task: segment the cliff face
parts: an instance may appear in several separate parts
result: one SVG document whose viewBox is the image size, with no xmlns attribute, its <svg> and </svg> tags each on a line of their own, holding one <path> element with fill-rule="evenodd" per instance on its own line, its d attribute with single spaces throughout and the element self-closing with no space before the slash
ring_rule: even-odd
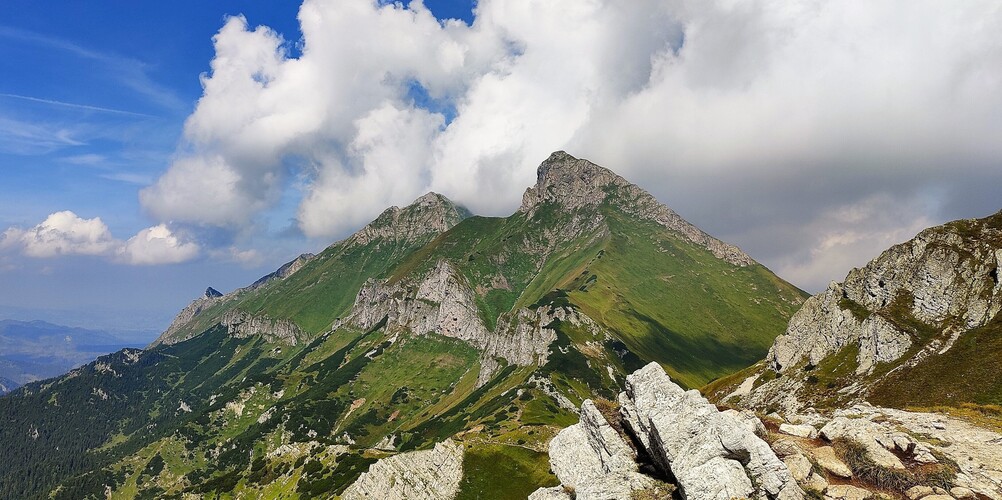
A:
<svg viewBox="0 0 1002 500">
<path fill-rule="evenodd" d="M 231 310 L 224 315 L 220 324 L 227 328 L 227 333 L 237 338 L 245 338 L 255 336 L 260 336 L 268 342 L 285 344 L 294 346 L 308 339 L 307 334 L 300 329 L 296 324 L 289 320 L 269 318 L 265 315 L 254 315 L 238 310 Z"/>
<path fill-rule="evenodd" d="M 842 284 L 832 283 L 826 291 L 808 300 L 792 319 L 786 334 L 778 338 L 768 356 L 769 363 L 779 372 L 784 372 L 804 360 L 813 365 L 851 344 L 859 347 L 857 374 L 871 374 L 878 363 L 897 361 L 914 346 L 922 349 L 916 356 L 922 357 L 948 349 L 965 332 L 985 325 L 1002 310 L 1002 285 L 999 278 L 999 269 L 1002 265 L 1002 212 L 984 219 L 960 221 L 925 230 L 910 241 L 891 248 L 862 268 L 852 270 Z"/>
<path fill-rule="evenodd" d="M 842 283 L 832 283 L 825 291 L 808 299 L 791 319 L 785 333 L 776 339 L 763 363 L 725 381 L 718 381 L 707 389 L 714 399 L 760 409 L 784 409 L 792 414 L 809 407 L 834 410 L 864 401 L 899 408 L 920 407 L 979 408 L 983 411 L 1002 400 L 1002 375 L 986 361 L 1002 355 L 1002 285 L 998 276 L 1002 265 L 1002 211 L 984 219 L 960 220 L 924 230 L 913 239 L 889 249 L 863 267 L 850 271 Z"/>
<path fill-rule="evenodd" d="M 576 325 L 591 321 L 571 308 L 544 306 L 533 309 L 521 308 L 510 319 L 506 316 L 492 332 L 486 325 L 476 302 L 475 292 L 446 260 L 442 260 L 419 282 L 402 281 L 394 284 L 370 281 L 360 291 L 351 315 L 343 321 L 365 331 L 385 320 L 390 331 L 404 331 L 418 335 L 434 333 L 468 342 L 482 352 L 482 364 L 485 369 L 481 372 L 479 384 L 486 382 L 498 367 L 496 357 L 518 366 L 546 365 L 551 343 L 556 339 L 555 331 L 547 326 L 555 320 L 569 321 Z"/>
</svg>

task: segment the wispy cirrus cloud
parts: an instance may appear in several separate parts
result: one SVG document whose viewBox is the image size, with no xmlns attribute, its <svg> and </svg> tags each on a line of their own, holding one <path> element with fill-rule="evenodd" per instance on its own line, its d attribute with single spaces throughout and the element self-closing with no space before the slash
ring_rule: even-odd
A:
<svg viewBox="0 0 1002 500">
<path fill-rule="evenodd" d="M 144 96 L 149 100 L 164 108 L 174 110 L 186 109 L 187 104 L 174 91 L 154 81 L 149 75 L 150 65 L 140 60 L 111 53 L 94 50 L 78 43 L 60 38 L 26 30 L 0 25 L 0 37 L 67 53 L 97 64 L 104 75 L 116 81 L 121 85 Z"/>
<path fill-rule="evenodd" d="M 44 154 L 61 149 L 87 145 L 85 140 L 81 138 L 76 126 L 58 123 L 51 123 L 27 121 L 4 117 L 0 117 L 0 152 L 22 155 L 33 155 Z"/>
<path fill-rule="evenodd" d="M 0 93 L 0 98 L 16 99 L 56 106 L 87 111 L 95 111 L 99 112 L 140 117 L 153 117 L 152 115 L 122 110 L 76 103 L 72 103 L 49 99 L 5 93 Z"/>
</svg>

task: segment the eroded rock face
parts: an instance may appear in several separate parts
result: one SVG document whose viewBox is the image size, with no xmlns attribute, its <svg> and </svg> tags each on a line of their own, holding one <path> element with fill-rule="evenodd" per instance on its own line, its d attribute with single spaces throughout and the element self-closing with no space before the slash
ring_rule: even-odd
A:
<svg viewBox="0 0 1002 500">
<path fill-rule="evenodd" d="M 419 283 L 401 282 L 392 284 L 370 280 L 362 288 L 357 297 L 351 315 L 344 321 L 363 329 L 371 328 L 385 318 L 388 327 L 406 329 L 416 335 L 435 333 L 465 341 L 482 351 L 486 366 L 496 366 L 492 358 L 500 358 L 517 365 L 545 364 L 551 343 L 557 338 L 555 332 L 546 326 L 556 319 L 583 321 L 587 319 L 570 309 L 545 306 L 532 310 L 524 308 L 518 311 L 515 321 L 500 321 L 497 331 L 490 331 L 479 314 L 475 293 L 448 261 L 442 260 Z"/>
<path fill-rule="evenodd" d="M 723 242 L 712 237 L 683 219 L 671 209 L 659 202 L 650 194 L 611 171 L 585 160 L 576 158 L 562 151 L 554 153 L 537 168 L 537 185 L 526 190 L 519 211 L 531 215 L 543 204 L 554 202 L 570 210 L 588 206 L 598 206 L 614 195 L 618 206 L 629 213 L 651 220 L 679 234 L 690 241 L 707 249 L 717 257 L 735 265 L 744 266 L 754 264 L 753 260 L 737 247 Z"/>
<path fill-rule="evenodd" d="M 365 499 L 437 500 L 454 498 L 458 493 L 462 477 L 463 447 L 451 439 L 435 445 L 433 449 L 405 453 L 382 459 L 376 462 L 351 485 L 347 488 L 341 497 L 346 500 Z"/>
<path fill-rule="evenodd" d="M 858 374 L 869 374 L 877 363 L 898 360 L 912 347 L 912 337 L 894 324 L 894 319 L 915 320 L 942 334 L 915 357 L 919 358 L 949 347 L 957 336 L 968 330 L 984 325 L 1002 310 L 1002 283 L 999 278 L 1002 261 L 1002 212 L 984 219 L 959 221 L 925 230 L 910 241 L 890 248 L 863 268 L 850 271 L 843 283 L 832 283 L 826 291 L 809 299 L 793 317 L 785 334 L 777 338 L 767 358 L 774 370 L 782 372 L 804 361 L 815 364 L 851 344 L 858 344 Z"/>
<path fill-rule="evenodd" d="M 290 345 L 296 345 L 308 337 L 306 333 L 290 320 L 282 319 L 274 319 L 262 314 L 256 315 L 234 309 L 225 313 L 220 324 L 226 328 L 229 335 L 239 338 L 244 338 L 252 336 L 262 336 L 269 342 L 283 343 Z"/>
<path fill-rule="evenodd" d="M 900 330 L 880 315 L 873 314 L 862 320 L 849 310 L 842 306 L 847 292 L 842 284 L 832 283 L 826 291 L 807 300 L 799 311 L 792 317 L 785 334 L 777 338 L 767 357 L 774 369 L 781 372 L 806 359 L 809 364 L 816 365 L 828 356 L 836 353 L 851 344 L 857 344 L 859 348 L 857 374 L 869 373 L 876 363 L 896 360 L 910 348 L 912 343 L 908 334 Z"/>
<path fill-rule="evenodd" d="M 719 411 L 696 391 L 685 391 L 671 381 L 660 365 L 652 363 L 627 377 L 626 391 L 620 395 L 620 403 L 627 423 L 659 464 L 677 478 L 679 487 L 688 499 L 719 499 L 764 497 L 784 499 L 803 499 L 803 492 L 793 478 L 789 470 L 768 445 L 739 420 Z"/>
<path fill-rule="evenodd" d="M 683 495 L 690 499 L 774 498 L 779 499 L 803 499 L 804 494 L 785 463 L 778 458 L 769 445 L 755 434 L 759 426 L 749 424 L 745 415 L 738 413 L 722 413 L 695 391 L 686 391 L 671 381 L 659 364 L 652 363 L 627 377 L 627 390 L 619 395 L 622 422 L 637 447 L 650 457 L 666 477 L 674 477 Z M 551 464 L 564 486 L 571 487 L 581 499 L 581 488 L 602 493 L 586 498 L 628 498 L 628 493 L 649 485 L 654 479 L 637 474 L 636 464 L 629 464 L 627 459 L 636 460 L 636 456 L 591 403 L 582 404 L 581 422 L 560 433 L 550 445 Z M 548 494 L 557 499 L 558 490 L 552 489 Z M 590 486 L 596 482 L 601 483 L 600 487 Z"/>
</svg>

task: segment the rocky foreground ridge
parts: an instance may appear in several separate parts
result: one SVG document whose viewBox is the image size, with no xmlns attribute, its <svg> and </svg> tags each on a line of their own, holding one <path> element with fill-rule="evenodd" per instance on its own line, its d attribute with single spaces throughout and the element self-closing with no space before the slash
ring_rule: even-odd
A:
<svg viewBox="0 0 1002 500">
<path fill-rule="evenodd" d="M 692 500 L 726 500 L 738 498 L 855 500 L 904 498 L 932 500 L 1002 498 L 1002 435 L 947 416 L 859 405 L 824 416 L 815 412 L 785 418 L 732 409 L 719 410 L 696 391 L 686 391 L 670 380 L 659 365 L 652 363 L 628 376 L 625 389 L 616 402 L 587 400 L 581 405 L 578 423 L 561 430 L 549 443 L 549 465 L 562 484 L 534 491 L 529 500 L 588 500 L 669 498 L 674 494 Z M 462 476 L 463 444 L 448 440 L 429 450 L 400 454 L 377 462 L 346 491 L 345 498 L 394 498 L 427 499 L 454 498 Z"/>
<path fill-rule="evenodd" d="M 561 431 L 550 444 L 550 462 L 562 485 L 537 491 L 530 498 L 535 500 L 550 499 L 586 499 L 632 498 L 639 492 L 664 494 L 674 488 L 663 480 L 673 478 L 683 497 L 695 499 L 770 498 L 783 499 L 800 499 L 805 497 L 787 467 L 761 438 L 755 435 L 755 426 L 748 423 L 754 416 L 720 412 L 696 391 L 686 391 L 672 382 L 659 365 L 652 363 L 626 377 L 626 389 L 618 398 L 619 412 L 608 410 L 604 416 L 589 399 L 581 406 L 581 422 Z M 650 461 L 646 466 L 650 475 L 640 474 L 639 456 Z"/>
</svg>

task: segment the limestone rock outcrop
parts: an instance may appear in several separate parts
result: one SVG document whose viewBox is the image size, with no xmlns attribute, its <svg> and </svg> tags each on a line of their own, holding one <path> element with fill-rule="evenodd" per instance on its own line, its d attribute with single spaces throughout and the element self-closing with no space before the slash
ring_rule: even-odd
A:
<svg viewBox="0 0 1002 500">
<path fill-rule="evenodd" d="M 259 288 L 267 284 L 277 280 L 284 280 L 298 271 L 308 264 L 316 255 L 309 253 L 305 253 L 300 255 L 291 261 L 281 266 L 277 270 L 262 277 L 243 290 L 251 290 Z"/>
<path fill-rule="evenodd" d="M 545 306 L 532 310 L 525 308 L 518 311 L 514 321 L 500 321 L 496 331 L 488 330 L 479 312 L 474 291 L 448 261 L 442 260 L 417 283 L 403 282 L 392 283 L 370 280 L 364 284 L 356 299 L 351 315 L 341 322 L 367 329 L 385 320 L 388 327 L 406 329 L 416 335 L 434 333 L 468 342 L 482 352 L 486 366 L 494 364 L 493 358 L 500 358 L 517 365 L 545 364 L 551 343 L 557 338 L 555 332 L 546 326 L 555 319 L 566 319 L 574 315 L 574 321 L 590 321 L 569 308 L 552 308 Z"/>
<path fill-rule="evenodd" d="M 659 364 L 652 363 L 626 377 L 626 391 L 619 395 L 621 423 L 635 445 L 665 477 L 674 477 L 685 498 L 702 500 L 744 498 L 801 499 L 805 496 L 787 466 L 742 418 L 719 411 L 696 391 L 686 391 L 671 381 Z M 630 498 L 623 493 L 641 489 L 654 479 L 636 475 L 635 465 L 624 461 L 632 455 L 622 445 L 622 440 L 589 402 L 582 405 L 580 423 L 561 432 L 550 446 L 551 463 L 563 485 L 573 488 L 580 498 L 580 488 L 598 495 L 590 498 Z M 571 471 L 561 464 L 590 464 Z M 591 486 L 598 481 L 602 486 Z"/>
<path fill-rule="evenodd" d="M 955 486 L 966 489 L 995 500 L 1002 500 L 1002 434 L 941 414 L 916 412 L 876 407 L 866 404 L 861 404 L 841 410 L 836 411 L 831 421 L 822 428 L 821 434 L 832 437 L 847 437 L 863 444 L 872 459 L 882 456 L 888 459 L 887 465 L 893 465 L 888 456 L 904 455 L 909 457 L 909 461 L 920 464 L 938 463 L 937 455 L 946 458 L 959 469 L 953 482 Z M 875 450 L 879 446 L 886 454 Z"/>
<path fill-rule="evenodd" d="M 551 498 L 566 489 L 574 490 L 577 500 L 630 499 L 632 492 L 655 486 L 655 479 L 640 473 L 635 452 L 597 409 L 592 401 L 586 399 L 580 410 L 580 422 L 564 429 L 549 443 L 550 467 L 560 480 L 562 486 L 554 488 L 551 492 L 540 493 L 530 498 Z"/>
<path fill-rule="evenodd" d="M 843 283 L 832 283 L 824 292 L 809 299 L 793 317 L 785 334 L 777 338 L 766 359 L 774 370 L 783 372 L 805 360 L 814 365 L 852 343 L 859 346 L 857 374 L 869 374 L 878 363 L 898 360 L 912 347 L 913 337 L 899 325 L 904 321 L 921 323 L 940 333 L 916 358 L 946 349 L 964 332 L 986 324 L 1002 310 L 1002 282 L 999 278 L 999 270 L 1002 265 L 1002 212 L 983 219 L 957 221 L 922 231 L 914 239 L 889 249 L 862 268 L 850 271 Z"/>
<path fill-rule="evenodd" d="M 152 345 L 156 345 L 162 343 L 170 345 L 188 339 L 190 335 L 186 335 L 184 331 L 186 327 L 194 321 L 196 317 L 202 313 L 204 309 L 220 301 L 225 300 L 225 296 L 209 286 L 203 295 L 193 301 L 178 313 L 173 321 L 160 337 L 154 341 Z"/>
<path fill-rule="evenodd" d="M 377 239 L 396 242 L 413 242 L 426 235 L 444 232 L 468 216 L 469 212 L 455 204 L 447 198 L 437 193 L 430 192 L 415 200 L 412 204 L 402 208 L 394 206 L 387 209 L 372 222 L 345 240 L 346 245 L 364 246 Z"/>
<path fill-rule="evenodd" d="M 274 319 L 262 314 L 251 314 L 237 309 L 233 309 L 224 314 L 220 324 L 227 328 L 227 334 L 239 338 L 245 338 L 253 336 L 261 336 L 269 342 L 283 343 L 290 345 L 296 345 L 308 338 L 307 334 L 292 321 L 285 319 Z"/>
<path fill-rule="evenodd" d="M 597 206 L 615 197 L 616 204 L 628 213 L 656 222 L 664 227 L 677 233 L 688 240 L 707 249 L 717 257 L 738 266 L 747 266 L 755 263 L 750 257 L 738 248 L 710 236 L 690 223 L 642 189 L 609 170 L 583 159 L 576 158 L 562 151 L 554 153 L 537 168 L 537 185 L 526 190 L 519 211 L 531 215 L 543 204 L 554 202 L 570 210 L 588 206 Z"/>
<path fill-rule="evenodd" d="M 787 467 L 764 441 L 749 430 L 740 420 L 720 412 L 696 391 L 685 391 L 671 381 L 660 365 L 652 363 L 627 377 L 626 390 L 619 399 L 626 422 L 661 467 L 673 474 L 685 497 L 696 499 L 764 498 L 793 499 L 803 498 L 803 492 L 796 483 Z"/>
<path fill-rule="evenodd" d="M 436 500 L 454 498 L 458 493 L 462 476 L 462 468 L 464 451 L 462 445 L 451 440 L 447 440 L 435 445 L 433 449 L 409 452 L 382 459 L 376 462 L 344 491 L 341 497 L 346 500 L 366 499 L 407 500 Z"/>
</svg>

